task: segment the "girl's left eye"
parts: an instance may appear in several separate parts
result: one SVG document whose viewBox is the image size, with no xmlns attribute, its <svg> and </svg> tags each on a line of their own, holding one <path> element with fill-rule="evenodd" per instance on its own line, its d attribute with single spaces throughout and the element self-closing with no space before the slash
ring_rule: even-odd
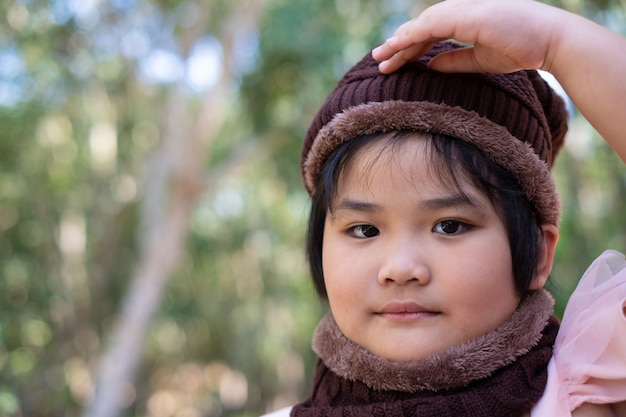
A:
<svg viewBox="0 0 626 417">
<path fill-rule="evenodd" d="M 452 236 L 460 234 L 468 230 L 470 226 L 462 222 L 454 220 L 444 220 L 434 225 L 433 231 L 440 234 Z"/>
<path fill-rule="evenodd" d="M 358 225 L 350 228 L 349 231 L 354 237 L 361 239 L 365 239 L 374 237 L 380 234 L 379 230 L 375 227 L 371 225 Z"/>
</svg>

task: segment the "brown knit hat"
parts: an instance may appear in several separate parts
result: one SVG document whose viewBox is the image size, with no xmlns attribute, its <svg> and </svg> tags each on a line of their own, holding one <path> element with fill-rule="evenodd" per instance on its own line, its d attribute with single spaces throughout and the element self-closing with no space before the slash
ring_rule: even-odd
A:
<svg viewBox="0 0 626 417">
<path fill-rule="evenodd" d="M 451 42 L 440 42 L 426 55 L 389 75 L 383 74 L 378 70 L 378 63 L 368 54 L 345 74 L 316 115 L 306 135 L 302 152 L 302 171 L 307 191 L 313 195 L 321 167 L 332 151 L 342 143 L 365 134 L 402 130 L 444 134 L 466 141 L 482 151 L 497 163 L 515 174 L 528 199 L 535 207 L 542 223 L 558 224 L 560 205 L 550 170 L 555 157 L 562 145 L 567 128 L 567 114 L 563 101 L 535 71 L 523 71 L 507 74 L 446 74 L 430 70 L 427 65 L 431 58 L 439 53 L 459 47 Z"/>
</svg>

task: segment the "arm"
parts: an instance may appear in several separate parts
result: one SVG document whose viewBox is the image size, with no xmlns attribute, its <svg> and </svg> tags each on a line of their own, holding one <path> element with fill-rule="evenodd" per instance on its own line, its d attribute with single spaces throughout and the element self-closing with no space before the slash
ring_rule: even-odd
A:
<svg viewBox="0 0 626 417">
<path fill-rule="evenodd" d="M 462 42 L 470 42 L 474 46 L 439 56 L 430 63 L 434 69 L 450 72 L 509 72 L 521 69 L 541 69 L 551 72 L 561 84 L 579 110 L 626 163 L 626 56 L 626 39 L 591 21 L 569 12 L 531 0 L 447 0 L 430 7 L 416 18 L 400 26 L 394 36 L 373 51 L 374 58 L 381 61 L 380 70 L 385 73 L 391 72 L 429 50 L 436 41 L 452 38 Z"/>
<path fill-rule="evenodd" d="M 585 403 L 571 412 L 572 417 L 621 417 L 614 412 L 611 405 L 603 404 L 595 404 Z"/>
</svg>

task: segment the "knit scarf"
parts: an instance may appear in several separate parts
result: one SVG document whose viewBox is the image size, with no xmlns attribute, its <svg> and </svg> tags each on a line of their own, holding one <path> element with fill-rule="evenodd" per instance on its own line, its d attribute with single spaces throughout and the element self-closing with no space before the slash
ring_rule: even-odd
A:
<svg viewBox="0 0 626 417">
<path fill-rule="evenodd" d="M 501 325 L 489 333 L 421 360 L 413 361 L 393 361 L 372 354 L 345 337 L 330 314 L 324 317 L 316 329 L 312 347 L 319 358 L 315 370 L 311 398 L 292 408 L 291 416 L 341 416 L 345 417 L 386 416 L 454 417 L 465 416 L 480 417 L 519 416 L 529 411 L 542 395 L 547 379 L 547 364 L 552 354 L 552 348 L 558 328 L 558 321 L 552 316 L 553 299 L 546 291 L 538 290 L 527 295 L 513 314 Z"/>
</svg>

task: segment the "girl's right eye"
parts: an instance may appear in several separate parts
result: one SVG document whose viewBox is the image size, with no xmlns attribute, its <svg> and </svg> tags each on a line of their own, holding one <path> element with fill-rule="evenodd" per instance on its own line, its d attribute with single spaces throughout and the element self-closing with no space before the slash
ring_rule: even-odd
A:
<svg viewBox="0 0 626 417">
<path fill-rule="evenodd" d="M 355 237 L 361 239 L 366 239 L 374 237 L 380 234 L 379 230 L 375 227 L 371 225 L 358 225 L 350 228 L 348 232 Z"/>
</svg>

